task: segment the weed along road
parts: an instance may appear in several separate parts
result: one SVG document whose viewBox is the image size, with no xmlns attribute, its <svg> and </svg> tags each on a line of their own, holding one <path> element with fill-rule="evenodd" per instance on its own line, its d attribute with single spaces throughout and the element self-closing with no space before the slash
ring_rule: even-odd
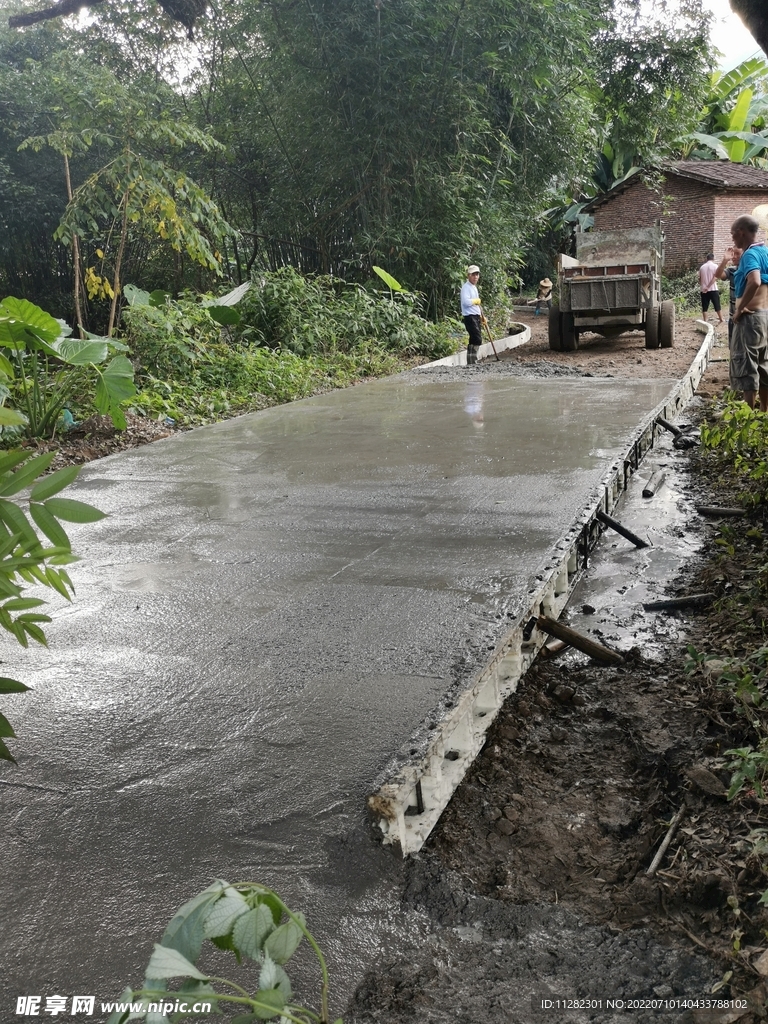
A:
<svg viewBox="0 0 768 1024">
<path fill-rule="evenodd" d="M 366 801 L 375 779 L 448 691 L 487 659 L 541 563 L 574 520 L 638 424 L 669 393 L 674 381 L 489 377 L 444 381 L 416 371 L 207 427 L 87 465 L 72 494 L 110 513 L 102 523 L 72 529 L 73 544 L 84 560 L 72 569 L 77 598 L 54 609 L 48 650 L 10 651 L 3 672 L 32 684 L 35 691 L 8 701 L 19 737 L 13 746 L 20 765 L 3 767 L 4 841 L 1 947 L 3 1021 L 12 1019 L 16 995 L 90 994 L 107 1001 L 141 979 L 151 949 L 175 909 L 215 877 L 265 882 L 305 916 L 329 955 L 333 1003 L 339 1013 L 362 973 L 397 936 L 399 855 L 379 843 L 367 819 Z"/>
</svg>

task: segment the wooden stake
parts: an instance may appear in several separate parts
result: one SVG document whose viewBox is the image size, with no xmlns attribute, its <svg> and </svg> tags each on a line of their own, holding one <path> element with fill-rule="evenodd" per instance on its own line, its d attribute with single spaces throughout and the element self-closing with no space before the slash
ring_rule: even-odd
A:
<svg viewBox="0 0 768 1024">
<path fill-rule="evenodd" d="M 662 843 L 646 873 L 650 878 L 654 875 L 659 867 L 665 853 L 668 848 L 676 830 L 682 819 L 685 812 L 685 804 L 683 804 L 674 817 Z"/>
<path fill-rule="evenodd" d="M 706 592 L 674 598 L 664 599 L 656 601 L 643 603 L 644 610 L 649 611 L 672 609 L 708 604 L 715 600 L 715 594 Z"/>
<path fill-rule="evenodd" d="M 642 494 L 643 498 L 650 498 L 654 496 L 660 488 L 664 482 L 666 474 L 664 470 L 656 470 L 648 481 L 643 489 Z"/>
<path fill-rule="evenodd" d="M 648 542 L 644 540 L 627 528 L 614 518 L 601 511 L 597 511 L 596 518 L 602 523 L 632 542 L 637 548 L 645 548 L 650 546 Z"/>
<path fill-rule="evenodd" d="M 542 615 L 537 618 L 536 624 L 539 629 L 571 645 L 596 660 L 606 664 L 617 664 L 623 662 L 623 657 L 618 653 L 584 636 L 563 623 Z"/>
<path fill-rule="evenodd" d="M 701 505 L 697 505 L 696 510 L 700 515 L 717 517 L 732 516 L 744 516 L 746 511 L 742 508 L 726 507 L 722 507 Z"/>
</svg>

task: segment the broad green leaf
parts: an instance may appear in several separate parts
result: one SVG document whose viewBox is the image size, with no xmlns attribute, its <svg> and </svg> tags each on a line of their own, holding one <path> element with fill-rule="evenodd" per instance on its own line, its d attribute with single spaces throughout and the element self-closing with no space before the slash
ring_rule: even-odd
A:
<svg viewBox="0 0 768 1024">
<path fill-rule="evenodd" d="M 0 373 L 4 374 L 8 379 L 15 379 L 15 369 L 13 365 L 7 357 L 0 352 Z"/>
<path fill-rule="evenodd" d="M 303 935 L 300 929 L 292 920 L 279 926 L 267 938 L 264 943 L 264 951 L 278 964 L 284 964 L 289 960 L 302 940 Z"/>
<path fill-rule="evenodd" d="M 177 977 L 190 977 L 205 981 L 209 979 L 201 972 L 180 953 L 176 950 L 156 943 L 146 971 L 146 978 L 151 979 L 165 979 Z"/>
<path fill-rule="evenodd" d="M 100 371 L 95 397 L 95 404 L 99 412 L 105 415 L 110 415 L 115 426 L 119 429 L 124 429 L 126 424 L 125 417 L 120 408 L 120 403 L 136 394 L 136 390 L 133 380 L 133 367 L 130 361 L 124 356 L 120 355 L 113 358 L 103 372 Z"/>
<path fill-rule="evenodd" d="M 106 517 L 105 513 L 86 503 L 71 499 L 54 497 L 44 501 L 44 507 L 56 518 L 75 523 L 87 523 L 96 522 Z"/>
<path fill-rule="evenodd" d="M 81 466 L 68 466 L 51 474 L 33 486 L 30 495 L 30 501 L 41 502 L 53 496 L 73 482 L 80 472 Z"/>
<path fill-rule="evenodd" d="M 200 954 L 204 938 L 204 919 L 212 902 L 218 899 L 226 886 L 223 881 L 217 881 L 208 888 L 183 905 L 177 912 L 168 925 L 161 940 L 161 945 L 175 949 L 188 959 L 194 962 Z"/>
<path fill-rule="evenodd" d="M 34 598 L 19 598 L 6 601 L 3 605 L 6 611 L 26 611 L 33 608 L 47 604 L 45 600 Z"/>
<path fill-rule="evenodd" d="M 259 990 L 254 998 L 259 1004 L 253 1007 L 253 1012 L 257 1019 L 266 1020 L 276 1016 L 281 1013 L 285 1006 L 285 1001 L 281 992 L 277 989 L 270 990 Z"/>
<path fill-rule="evenodd" d="M 123 292 L 130 306 L 148 306 L 150 303 L 150 293 L 134 285 L 129 283 L 124 286 Z"/>
<path fill-rule="evenodd" d="M 29 507 L 30 516 L 41 531 L 52 543 L 66 550 L 70 544 L 66 532 L 58 521 L 48 510 L 45 506 L 31 501 Z"/>
<path fill-rule="evenodd" d="M 26 329 L 33 331 L 37 338 L 50 344 L 56 340 L 61 334 L 61 326 L 59 321 L 28 300 L 9 297 L 0 302 L 0 313 L 5 313 L 11 316 Z"/>
<path fill-rule="evenodd" d="M 35 479 L 46 471 L 55 457 L 55 453 L 51 452 L 35 457 L 8 477 L 0 481 L 0 496 L 11 496 L 29 487 Z"/>
<path fill-rule="evenodd" d="M 172 297 L 172 293 L 161 289 L 155 289 L 148 295 L 148 304 L 156 308 L 160 308 L 166 305 L 167 300 Z"/>
<path fill-rule="evenodd" d="M 15 738 L 16 735 L 7 718 L 0 712 L 0 737 L 7 738 Z"/>
<path fill-rule="evenodd" d="M 371 267 L 374 271 L 392 291 L 398 292 L 403 291 L 403 288 L 397 280 L 386 271 L 377 266 Z"/>
<path fill-rule="evenodd" d="M 209 315 L 218 323 L 223 326 L 229 326 L 238 324 L 241 318 L 239 312 L 234 308 L 227 306 L 209 306 L 208 311 Z"/>
<path fill-rule="evenodd" d="M 250 288 L 250 282 L 245 282 L 223 296 L 203 302 L 203 306 L 210 307 L 233 306 L 238 303 Z"/>
<path fill-rule="evenodd" d="M 8 761 L 17 764 L 16 760 L 11 753 L 4 741 L 0 740 L 0 759 Z"/>
<path fill-rule="evenodd" d="M 270 908 L 264 904 L 261 904 L 236 920 L 233 932 L 233 940 L 236 947 L 243 954 L 253 959 L 258 959 L 265 939 L 276 928 Z"/>
<path fill-rule="evenodd" d="M 0 426 L 21 426 L 27 424 L 27 417 L 17 410 L 0 405 Z"/>
<path fill-rule="evenodd" d="M 2 677 L 4 678 L 0 678 L 0 694 L 14 693 L 27 692 L 30 688 L 30 687 L 16 680 Z"/>
<path fill-rule="evenodd" d="M 108 353 L 108 344 L 107 339 L 97 340 L 67 338 L 59 340 L 51 346 L 62 361 L 72 366 L 87 366 L 93 364 L 100 364 L 106 360 Z"/>
<path fill-rule="evenodd" d="M 243 897 L 236 890 L 229 888 L 225 895 L 218 899 L 209 909 L 204 922 L 204 928 L 206 937 L 210 938 L 226 936 L 231 932 L 234 924 L 237 919 L 248 912 L 248 906 Z"/>
<path fill-rule="evenodd" d="M 241 1014 L 232 1019 L 231 1024 L 253 1024 L 253 1022 L 258 1020 L 259 1018 L 254 1015 L 255 1014 L 248 1013 L 244 1014 Z"/>
</svg>

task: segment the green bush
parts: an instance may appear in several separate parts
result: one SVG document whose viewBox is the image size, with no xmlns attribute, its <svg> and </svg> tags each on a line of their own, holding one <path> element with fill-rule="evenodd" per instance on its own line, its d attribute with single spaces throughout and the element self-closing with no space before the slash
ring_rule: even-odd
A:
<svg viewBox="0 0 768 1024">
<path fill-rule="evenodd" d="M 701 293 L 700 289 L 698 271 L 694 270 L 675 278 L 662 277 L 661 291 L 663 299 L 673 299 L 678 313 L 686 315 L 701 315 Z M 726 287 L 722 302 L 727 303 L 728 288 Z"/>
<path fill-rule="evenodd" d="M 183 376 L 166 380 L 148 374 L 136 399 L 135 412 L 154 417 L 168 416 L 183 425 L 196 425 L 290 401 L 351 384 L 360 380 L 396 372 L 403 367 L 399 356 L 374 345 L 361 345 L 355 352 L 301 357 L 289 352 L 280 352 L 261 347 L 255 348 L 217 344 L 196 357 Z"/>
<path fill-rule="evenodd" d="M 394 352 L 436 359 L 456 350 L 447 325 L 431 323 L 419 315 L 420 300 L 417 295 L 403 291 L 395 293 L 370 290 L 326 277 L 304 277 L 289 266 L 261 275 L 239 304 L 241 319 L 234 336 L 243 344 L 286 350 L 302 356 L 339 352 L 349 353 L 363 345 L 372 343 Z"/>
<path fill-rule="evenodd" d="M 193 299 L 167 300 L 163 305 L 129 305 L 122 312 L 123 333 L 132 355 L 138 376 L 147 375 L 170 379 L 187 374 L 190 366 L 209 346 L 219 343 L 222 328 L 199 301 Z"/>
</svg>

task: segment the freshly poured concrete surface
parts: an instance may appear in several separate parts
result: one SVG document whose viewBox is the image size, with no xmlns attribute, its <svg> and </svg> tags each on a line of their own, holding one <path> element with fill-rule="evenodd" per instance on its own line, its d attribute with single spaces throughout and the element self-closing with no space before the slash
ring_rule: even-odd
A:
<svg viewBox="0 0 768 1024">
<path fill-rule="evenodd" d="M 446 691 L 460 683 L 499 639 L 531 577 L 580 509 L 641 418 L 666 396 L 672 381 L 500 379 L 436 384 L 427 374 L 410 374 L 232 420 L 86 466 L 73 493 L 111 513 L 102 523 L 71 530 L 84 562 L 73 568 L 76 600 L 55 610 L 48 651 L 20 652 L 7 645 L 3 671 L 36 685 L 36 692 L 8 701 L 20 767 L 1 769 L 5 813 L 0 958 L 4 964 L 0 1020 L 11 1019 L 17 994 L 95 994 L 98 1001 L 112 999 L 127 982 L 138 986 L 152 945 L 175 909 L 214 877 L 263 881 L 304 912 L 329 951 L 337 1010 L 379 951 L 395 906 L 398 859 L 377 844 L 366 823 L 365 801 L 374 779 Z"/>
</svg>

